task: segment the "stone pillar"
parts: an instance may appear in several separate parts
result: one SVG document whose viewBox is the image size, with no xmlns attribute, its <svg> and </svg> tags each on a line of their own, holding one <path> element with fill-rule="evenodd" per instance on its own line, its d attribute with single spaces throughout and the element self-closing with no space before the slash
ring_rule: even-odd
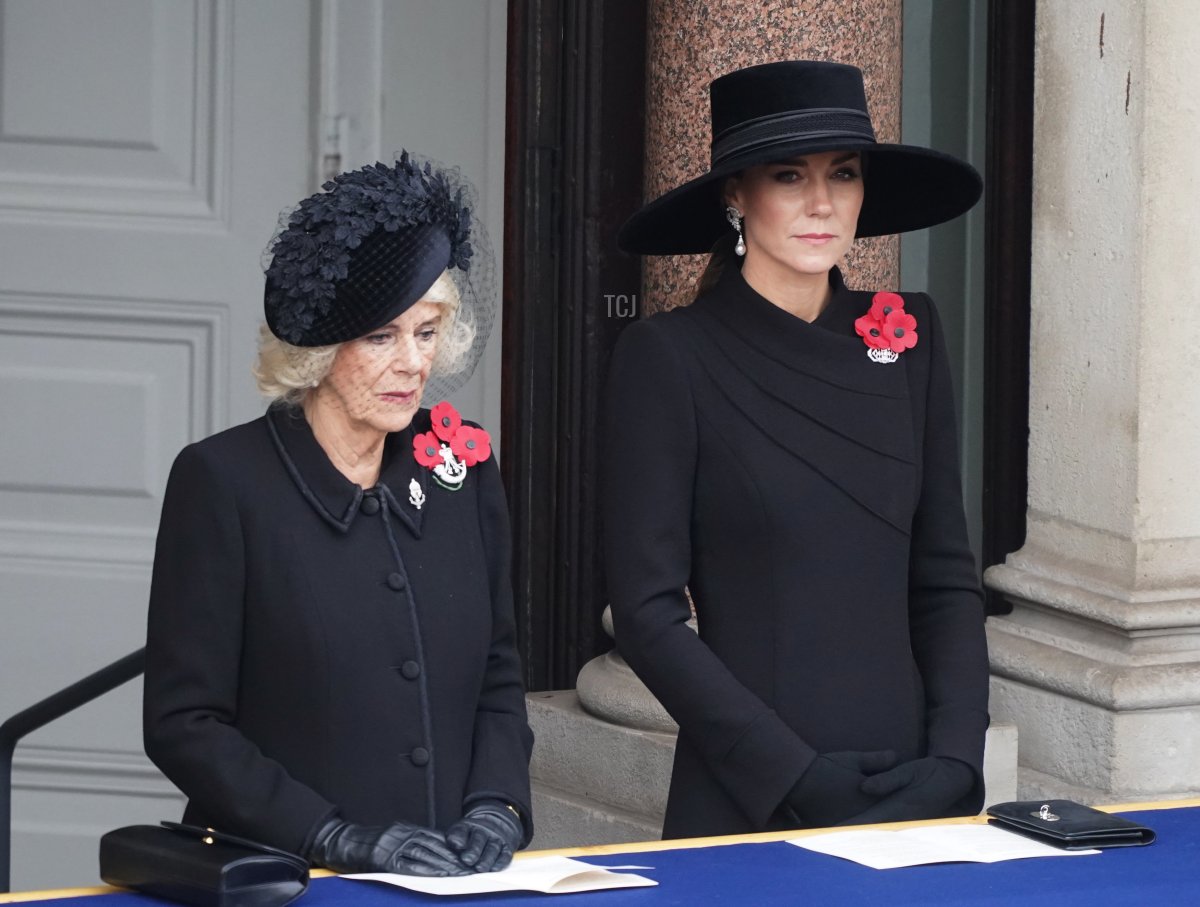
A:
<svg viewBox="0 0 1200 907">
<path fill-rule="evenodd" d="M 1024 547 L 987 573 L 987 582 L 1015 604 L 1012 615 L 988 620 L 993 673 L 992 715 L 1019 725 L 1023 796 L 1071 795 L 1095 802 L 1200 794 L 1200 369 L 1193 349 L 1194 295 L 1200 285 L 1200 258 L 1195 252 L 1200 192 L 1200 68 L 1200 19 L 1191 0 L 1083 0 L 1039 4 L 1037 22 L 1028 534 Z"/>
<path fill-rule="evenodd" d="M 900 134 L 901 51 L 902 0 L 755 0 L 651 0 L 648 16 L 645 197 L 650 200 L 709 169 L 710 134 L 708 84 L 719 76 L 746 66 L 787 59 L 822 59 L 855 64 L 863 70 L 869 107 L 878 139 L 898 142 Z M 646 258 L 643 287 L 645 313 L 689 303 L 706 256 Z M 899 277 L 899 246 L 895 236 L 857 241 L 849 256 L 846 277 L 849 286 L 876 289 L 896 288 Z"/>
</svg>

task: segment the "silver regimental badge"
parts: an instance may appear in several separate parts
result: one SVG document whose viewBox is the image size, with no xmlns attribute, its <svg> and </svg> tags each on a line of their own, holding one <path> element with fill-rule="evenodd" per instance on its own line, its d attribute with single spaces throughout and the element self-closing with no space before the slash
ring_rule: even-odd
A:
<svg viewBox="0 0 1200 907">
<path fill-rule="evenodd" d="M 415 478 L 410 480 L 409 491 L 409 503 L 419 511 L 425 502 L 425 495 L 420 485 Z"/>
<path fill-rule="evenodd" d="M 464 461 L 455 457 L 449 446 L 443 444 L 439 452 L 444 461 L 433 469 L 435 480 L 446 489 L 454 491 L 459 490 L 467 474 L 467 467 Z"/>
<path fill-rule="evenodd" d="M 868 355 L 873 362 L 881 364 L 888 364 L 896 362 L 899 357 L 897 353 L 890 349 L 883 349 L 869 348 Z"/>
</svg>

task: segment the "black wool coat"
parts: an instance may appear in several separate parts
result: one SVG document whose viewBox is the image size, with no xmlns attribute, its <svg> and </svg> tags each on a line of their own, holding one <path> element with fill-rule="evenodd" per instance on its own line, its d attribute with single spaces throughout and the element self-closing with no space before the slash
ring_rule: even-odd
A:
<svg viewBox="0 0 1200 907">
<path fill-rule="evenodd" d="M 917 319 L 918 343 L 890 365 L 872 362 L 853 322 L 870 308 L 872 294 L 847 290 L 834 270 L 832 302 L 812 324 L 796 318 L 758 295 L 731 266 L 715 287 L 692 304 L 630 325 L 622 334 L 610 365 L 604 487 L 607 576 L 618 650 L 680 725 L 664 837 L 745 833 L 783 825 L 777 809 L 818 752 L 895 750 L 902 761 L 927 755 L 952 756 L 973 767 L 978 783 L 954 812 L 973 813 L 980 808 L 988 681 L 982 598 L 963 513 L 951 379 L 937 313 L 927 295 L 905 294 L 906 310 Z M 700 636 L 690 630 L 686 586 L 694 600 Z"/>
<path fill-rule="evenodd" d="M 147 754 L 189 798 L 185 819 L 303 854 L 320 824 L 337 810 L 346 820 L 364 823 L 403 821 L 445 829 L 476 799 L 498 797 L 517 805 L 532 836 L 528 767 L 532 744 L 515 641 L 507 509 L 494 457 L 470 469 L 461 489 L 442 489 L 412 455 L 413 434 L 430 429 L 429 411 L 421 409 L 408 429 L 387 437 L 379 484 L 365 491 L 333 467 L 298 410 L 274 407 L 265 416 L 184 448 L 170 473 L 159 531 L 150 599 L 144 701 L 144 735 Z"/>
</svg>

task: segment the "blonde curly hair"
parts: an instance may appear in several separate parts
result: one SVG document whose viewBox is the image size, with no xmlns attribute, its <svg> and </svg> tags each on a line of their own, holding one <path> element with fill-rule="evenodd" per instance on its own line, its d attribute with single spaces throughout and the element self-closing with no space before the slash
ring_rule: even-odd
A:
<svg viewBox="0 0 1200 907">
<path fill-rule="evenodd" d="M 309 394 L 329 373 L 341 343 L 315 347 L 301 347 L 290 344 L 276 337 L 265 323 L 261 325 L 257 359 L 252 369 L 260 393 L 272 404 L 302 405 Z M 432 370 L 433 375 L 453 374 L 463 368 L 477 330 L 468 313 L 462 306 L 459 291 L 448 271 L 444 271 L 419 301 L 439 303 L 446 307 L 437 333 L 437 347 Z"/>
</svg>

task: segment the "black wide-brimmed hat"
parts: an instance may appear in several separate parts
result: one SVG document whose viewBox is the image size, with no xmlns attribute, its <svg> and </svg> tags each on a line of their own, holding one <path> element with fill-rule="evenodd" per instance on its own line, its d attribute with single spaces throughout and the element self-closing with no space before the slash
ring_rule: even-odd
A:
<svg viewBox="0 0 1200 907">
<path fill-rule="evenodd" d="M 264 302 L 266 324 L 277 337 L 294 346 L 309 347 L 329 345 L 355 339 L 390 322 L 420 299 L 443 272 L 449 271 L 461 291 L 467 272 L 478 264 L 481 228 L 471 211 L 472 188 L 457 171 L 418 162 L 404 152 L 392 167 L 381 163 L 338 175 L 286 216 L 286 220 L 269 247 Z M 472 293 L 459 304 L 477 309 L 491 304 L 475 280 Z M 477 323 L 481 312 L 472 312 Z"/>
<path fill-rule="evenodd" d="M 628 252 L 654 255 L 704 253 L 730 229 L 720 195 L 725 179 L 749 167 L 825 151 L 859 150 L 865 160 L 865 195 L 855 235 L 861 237 L 891 234 L 929 227 L 963 214 L 979 200 L 983 182 L 974 167 L 949 155 L 921 147 L 877 142 L 869 116 L 861 70 L 846 64 L 817 61 L 786 61 L 759 65 L 729 73 L 710 83 L 712 137 L 710 170 L 647 204 L 624 224 L 618 235 L 618 246 Z"/>
</svg>

